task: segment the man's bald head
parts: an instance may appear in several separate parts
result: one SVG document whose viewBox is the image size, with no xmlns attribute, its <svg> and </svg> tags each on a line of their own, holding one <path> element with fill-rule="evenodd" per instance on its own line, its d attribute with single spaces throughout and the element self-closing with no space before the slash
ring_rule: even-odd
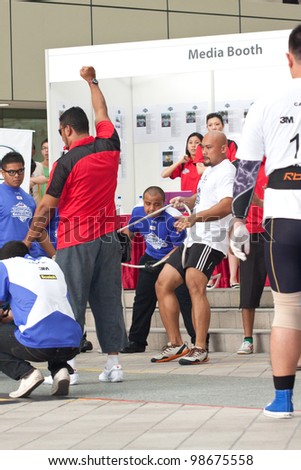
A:
<svg viewBox="0 0 301 470">
<path fill-rule="evenodd" d="M 227 140 L 226 136 L 223 132 L 214 130 L 215 131 L 210 131 L 204 135 L 203 140 L 201 145 L 203 150 L 204 164 L 206 166 L 214 166 L 218 164 L 226 158 L 227 144 Z"/>
</svg>

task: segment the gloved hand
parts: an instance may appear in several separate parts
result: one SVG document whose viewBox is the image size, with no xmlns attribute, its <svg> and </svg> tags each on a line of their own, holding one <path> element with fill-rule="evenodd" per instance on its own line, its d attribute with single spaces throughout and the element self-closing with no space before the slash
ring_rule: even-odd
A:
<svg viewBox="0 0 301 470">
<path fill-rule="evenodd" d="M 154 264 L 158 262 L 158 260 L 150 260 L 145 263 L 145 265 L 144 269 L 148 272 L 152 273 L 156 272 L 159 268 L 159 266 L 157 267 L 158 266 L 153 266 Z"/>
<path fill-rule="evenodd" d="M 240 260 L 245 261 L 250 251 L 250 235 L 244 223 L 237 219 L 234 223 L 232 228 L 230 232 L 230 247 L 234 255 Z"/>
</svg>

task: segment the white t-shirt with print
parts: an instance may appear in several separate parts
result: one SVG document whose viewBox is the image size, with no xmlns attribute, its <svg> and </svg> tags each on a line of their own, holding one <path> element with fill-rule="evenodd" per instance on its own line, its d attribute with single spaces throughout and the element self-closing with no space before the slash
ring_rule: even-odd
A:
<svg viewBox="0 0 301 470">
<path fill-rule="evenodd" d="M 275 170 L 293 165 L 301 165 L 301 77 L 288 80 L 277 92 L 257 100 L 251 107 L 248 113 L 236 155 L 238 159 L 255 161 L 260 160 L 266 155 L 265 171 L 268 176 Z M 265 190 L 264 205 L 264 218 L 280 218 L 301 219 L 301 190 L 282 190 L 269 188 Z"/>
<path fill-rule="evenodd" d="M 206 168 L 199 182 L 198 187 L 196 202 L 193 213 L 197 213 L 208 209 L 217 204 L 223 199 L 228 197 L 233 198 L 233 186 L 236 170 L 234 166 L 228 159 L 224 159 L 222 162 L 215 166 Z M 226 257 L 229 247 L 229 225 L 232 215 L 231 214 L 219 220 L 207 222 L 198 222 L 191 228 L 189 240 L 187 246 L 189 247 L 194 243 L 202 243 L 222 252 Z"/>
</svg>

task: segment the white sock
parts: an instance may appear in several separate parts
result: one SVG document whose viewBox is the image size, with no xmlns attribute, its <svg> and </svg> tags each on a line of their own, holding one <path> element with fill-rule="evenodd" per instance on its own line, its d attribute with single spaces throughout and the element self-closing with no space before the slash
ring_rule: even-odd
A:
<svg viewBox="0 0 301 470">
<path fill-rule="evenodd" d="M 75 373 L 77 369 L 76 368 L 76 358 L 74 358 L 66 362 L 74 369 L 74 371 Z"/>
<path fill-rule="evenodd" d="M 119 363 L 119 356 L 117 355 L 108 355 L 107 358 L 107 362 L 105 367 L 108 371 L 109 370 L 115 365 L 118 365 Z"/>
</svg>

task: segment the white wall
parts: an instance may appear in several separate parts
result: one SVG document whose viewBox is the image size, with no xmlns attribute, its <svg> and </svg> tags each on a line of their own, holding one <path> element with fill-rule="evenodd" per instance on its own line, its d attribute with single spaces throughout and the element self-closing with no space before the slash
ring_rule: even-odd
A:
<svg viewBox="0 0 301 470">
<path fill-rule="evenodd" d="M 173 146 L 177 158 L 183 155 L 187 136 L 194 131 L 205 133 L 205 115 L 209 112 L 225 109 L 232 110 L 240 124 L 235 129 L 229 124 L 225 128 L 228 137 L 239 141 L 239 134 L 242 123 L 241 114 L 243 109 L 248 109 L 253 100 L 273 87 L 282 86 L 283 79 L 290 77 L 285 56 L 289 31 L 271 31 L 272 32 L 238 34 L 170 40 L 129 43 L 50 50 L 46 52 L 47 86 L 48 91 L 47 102 L 51 161 L 55 160 L 61 153 L 61 141 L 57 131 L 59 111 L 77 104 L 85 109 L 93 127 L 93 118 L 88 87 L 78 74 L 82 65 L 93 64 L 108 104 L 110 117 L 114 122 L 118 109 L 122 117 L 121 141 L 122 147 L 122 158 L 116 195 L 122 195 L 124 211 L 130 212 L 138 197 L 147 186 L 155 184 L 166 190 L 179 190 L 180 180 L 161 179 L 163 149 Z M 153 134 L 138 134 L 135 118 L 140 109 L 150 109 L 154 124 Z M 180 122 L 178 132 L 160 128 L 160 112 L 169 108 L 175 110 Z M 202 122 L 194 126 L 184 124 L 180 121 L 186 108 L 195 104 L 202 110 Z"/>
</svg>

